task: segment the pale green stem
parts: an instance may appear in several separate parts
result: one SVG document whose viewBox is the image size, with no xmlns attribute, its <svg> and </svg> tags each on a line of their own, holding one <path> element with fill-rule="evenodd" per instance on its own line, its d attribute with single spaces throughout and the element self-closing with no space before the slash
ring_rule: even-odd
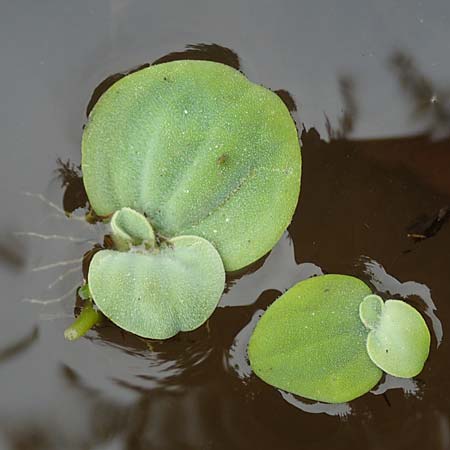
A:
<svg viewBox="0 0 450 450">
<path fill-rule="evenodd" d="M 99 323 L 102 319 L 102 314 L 94 308 L 92 301 L 86 299 L 85 304 L 80 314 L 70 326 L 65 330 L 64 335 L 66 340 L 72 341 L 77 340 L 85 334 L 94 326 Z"/>
</svg>

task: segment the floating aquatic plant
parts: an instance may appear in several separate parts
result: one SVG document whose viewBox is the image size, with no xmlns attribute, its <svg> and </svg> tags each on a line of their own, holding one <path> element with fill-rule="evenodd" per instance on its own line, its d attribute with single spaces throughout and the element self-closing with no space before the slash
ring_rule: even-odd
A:
<svg viewBox="0 0 450 450">
<path fill-rule="evenodd" d="M 289 290 L 270 306 L 258 323 L 249 342 L 248 353 L 251 365 L 256 374 L 269 384 L 306 398 L 333 403 L 349 401 L 366 393 L 376 385 L 382 376 L 382 371 L 401 377 L 412 377 L 420 372 L 428 356 L 430 344 L 430 334 L 423 318 L 416 310 L 404 302 L 396 300 L 383 301 L 380 297 L 372 295 L 370 288 L 361 281 L 353 277 L 341 275 L 324 275 L 300 282 Z"/>
<path fill-rule="evenodd" d="M 163 339 L 198 327 L 211 315 L 219 300 L 224 287 L 225 272 L 242 268 L 270 251 L 291 221 L 299 197 L 301 164 L 299 143 L 295 125 L 285 105 L 276 94 L 251 82 L 239 72 L 222 64 L 205 61 L 177 61 L 150 67 L 124 77 L 105 92 L 91 112 L 82 140 L 82 168 L 85 187 L 93 212 L 109 221 L 115 249 L 99 251 L 92 259 L 88 275 L 89 294 L 98 309 L 121 328 L 144 337 Z"/>
<path fill-rule="evenodd" d="M 159 339 L 166 339 L 181 331 L 193 330 L 205 322 L 215 309 L 224 288 L 225 274 L 221 258 L 214 246 L 204 239 L 196 236 L 181 236 L 166 241 L 159 246 L 135 247 L 128 251 L 103 250 L 95 254 L 90 265 L 88 277 L 89 290 L 98 308 L 112 321 L 122 328 L 143 337 Z M 140 222 L 146 218 L 135 211 L 123 208 L 118 214 L 129 216 L 123 220 L 129 224 L 128 233 L 133 229 L 140 232 L 144 230 L 132 225 L 132 221 Z M 131 233 L 129 242 L 135 241 L 136 235 Z M 122 228 L 119 232 L 122 240 L 124 234 Z M 149 231 L 148 238 L 153 235 Z"/>
<path fill-rule="evenodd" d="M 300 185 L 300 150 L 296 127 L 285 105 L 275 93 L 250 81 L 238 71 L 225 65 L 206 61 L 177 61 L 149 67 L 124 77 L 105 92 L 91 112 L 82 140 L 82 163 L 83 179 L 91 206 L 99 216 L 108 216 L 125 206 L 146 215 L 156 232 L 170 238 L 183 235 L 195 235 L 208 239 L 219 252 L 227 271 L 237 270 L 253 262 L 271 250 L 290 222 L 298 200 Z"/>
</svg>

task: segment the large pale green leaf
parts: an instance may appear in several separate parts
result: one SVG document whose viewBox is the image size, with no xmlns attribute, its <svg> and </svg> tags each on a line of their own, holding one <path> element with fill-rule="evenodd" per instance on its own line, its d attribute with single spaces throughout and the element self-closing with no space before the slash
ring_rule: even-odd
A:
<svg viewBox="0 0 450 450">
<path fill-rule="evenodd" d="M 151 251 L 138 251 L 120 252 L 112 250 L 102 250 L 94 255 L 89 269 L 88 278 L 90 292 L 96 304 L 103 314 L 120 327 L 135 334 L 148 338 L 163 339 L 171 337 L 180 331 L 187 331 L 195 329 L 205 322 L 215 309 L 224 288 L 225 274 L 220 255 L 208 241 L 196 236 L 180 236 L 171 240 L 164 245 Z"/>
<path fill-rule="evenodd" d="M 306 280 L 299 283 L 289 290 L 270 306 L 258 323 L 250 340 L 248 351 L 250 362 L 254 371 L 261 379 L 274 386 L 309 399 L 334 403 L 349 401 L 369 391 L 380 380 L 382 372 L 370 359 L 366 350 L 367 331 L 359 317 L 359 305 L 364 298 L 371 293 L 369 287 L 356 278 L 340 275 L 325 275 Z"/>
<path fill-rule="evenodd" d="M 375 301 L 376 296 L 372 295 L 364 299 L 360 309 L 361 319 L 367 324 L 370 331 L 367 340 L 367 352 L 374 363 L 386 372 L 397 377 L 409 378 L 415 376 L 421 372 L 429 353 L 431 339 L 429 331 L 423 318 L 416 309 L 404 302 L 396 300 L 387 300 L 384 304 L 380 297 Z M 368 317 L 376 317 L 376 320 L 367 320 Z"/>
<path fill-rule="evenodd" d="M 226 270 L 236 270 L 258 259 L 272 248 L 290 222 L 297 203 L 300 186 L 300 149 L 295 125 L 286 107 L 276 94 L 251 82 L 239 72 L 225 65 L 206 61 L 177 61 L 150 67 L 127 76 L 116 83 L 102 96 L 92 111 L 83 135 L 82 150 L 83 179 L 92 207 L 98 215 L 106 216 L 123 207 L 129 207 L 146 214 L 156 232 L 168 237 L 183 235 L 198 235 L 213 243 L 222 257 Z"/>
</svg>

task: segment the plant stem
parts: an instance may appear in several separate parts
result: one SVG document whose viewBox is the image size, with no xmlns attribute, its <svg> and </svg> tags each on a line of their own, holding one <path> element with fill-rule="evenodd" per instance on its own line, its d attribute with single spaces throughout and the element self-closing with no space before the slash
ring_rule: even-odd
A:
<svg viewBox="0 0 450 450">
<path fill-rule="evenodd" d="M 88 331 L 102 320 L 102 314 L 94 308 L 92 301 L 86 299 L 85 304 L 80 314 L 70 326 L 65 330 L 64 335 L 66 340 L 72 341 L 76 340 L 83 336 Z"/>
</svg>

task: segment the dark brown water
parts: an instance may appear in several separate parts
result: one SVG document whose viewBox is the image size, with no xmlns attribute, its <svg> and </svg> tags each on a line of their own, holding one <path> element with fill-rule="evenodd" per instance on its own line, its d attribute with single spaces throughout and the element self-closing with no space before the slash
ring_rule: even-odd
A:
<svg viewBox="0 0 450 450">
<path fill-rule="evenodd" d="M 158 450 L 317 449 L 450 449 L 450 347 L 446 338 L 450 323 L 450 94 L 450 7 L 446 1 L 280 1 L 165 1 L 123 0 L 97 1 L 23 0 L 1 4 L 0 29 L 2 66 L 0 90 L 1 183 L 0 274 L 2 293 L 0 307 L 0 449 L 154 449 Z M 251 79 L 278 91 L 294 112 L 303 145 L 303 176 L 300 203 L 290 228 L 269 255 L 249 269 L 229 278 L 227 291 L 207 326 L 164 342 L 147 342 L 107 324 L 76 343 L 65 343 L 62 333 L 73 317 L 76 287 L 82 282 L 81 255 L 103 239 L 103 228 L 82 221 L 85 200 L 79 179 L 66 165 L 62 179 L 57 159 L 79 165 L 81 133 L 86 111 L 117 75 L 95 88 L 110 76 L 150 62 L 187 57 L 216 59 L 243 70 Z M 423 313 L 433 333 L 432 352 L 423 372 L 415 380 L 384 379 L 373 392 L 345 405 L 317 404 L 282 393 L 253 376 L 244 355 L 249 335 L 262 311 L 283 292 L 300 280 L 322 273 L 341 273 L 359 276 L 384 296 L 406 299 Z M 197 46 L 186 54 L 185 43 L 215 42 L 224 46 Z M 61 212 L 75 210 L 70 219 Z M 25 236 L 16 232 L 33 232 L 39 235 Z"/>
</svg>

